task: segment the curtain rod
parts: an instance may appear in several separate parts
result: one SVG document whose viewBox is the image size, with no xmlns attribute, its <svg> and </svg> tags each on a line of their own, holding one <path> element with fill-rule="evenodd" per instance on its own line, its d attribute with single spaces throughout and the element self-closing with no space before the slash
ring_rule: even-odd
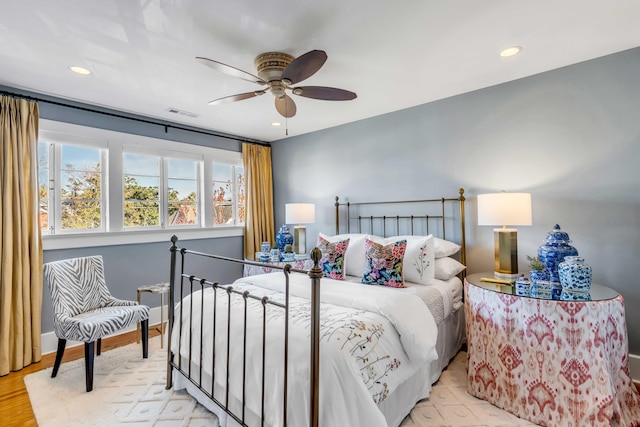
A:
<svg viewBox="0 0 640 427">
<path fill-rule="evenodd" d="M 15 98 L 21 98 L 31 101 L 48 103 L 55 105 L 89 112 L 129 120 L 160 126 L 165 128 L 165 134 L 169 128 L 223 138 L 265 146 L 271 146 L 268 142 L 239 137 L 203 130 L 190 128 L 163 123 L 147 119 L 132 117 L 120 114 L 112 113 L 74 105 L 62 102 L 45 99 L 32 96 L 9 92 L 4 90 L 0 90 L 0 95 L 3 95 Z"/>
</svg>

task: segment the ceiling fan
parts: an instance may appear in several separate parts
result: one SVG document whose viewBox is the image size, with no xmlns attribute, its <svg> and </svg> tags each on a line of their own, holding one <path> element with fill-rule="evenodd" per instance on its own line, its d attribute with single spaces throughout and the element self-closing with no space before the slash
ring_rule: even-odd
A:
<svg viewBox="0 0 640 427">
<path fill-rule="evenodd" d="M 286 118 L 293 117 L 296 113 L 296 105 L 293 99 L 287 95 L 286 90 L 295 95 L 319 100 L 340 101 L 351 100 L 357 97 L 356 93 L 338 88 L 319 86 L 292 86 L 308 78 L 317 72 L 323 65 L 327 59 L 327 54 L 320 50 L 312 50 L 296 58 L 288 54 L 279 52 L 269 52 L 258 55 L 254 61 L 258 76 L 214 60 L 202 57 L 195 57 L 199 62 L 220 72 L 266 87 L 265 89 L 228 96 L 210 101 L 208 105 L 215 105 L 244 100 L 271 92 L 275 97 L 275 107 L 279 114 Z"/>
</svg>

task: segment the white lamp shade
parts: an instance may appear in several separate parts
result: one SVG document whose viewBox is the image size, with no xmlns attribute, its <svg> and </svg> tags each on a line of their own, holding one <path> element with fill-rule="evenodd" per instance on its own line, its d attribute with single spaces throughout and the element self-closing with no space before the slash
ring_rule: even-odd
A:
<svg viewBox="0 0 640 427">
<path fill-rule="evenodd" d="M 507 226 L 532 225 L 531 195 L 528 193 L 510 193 L 502 192 L 498 193 L 481 194 L 477 196 L 478 225 Z"/>
<path fill-rule="evenodd" d="M 285 206 L 285 223 L 290 224 L 307 224 L 315 222 L 315 205 L 308 203 L 286 203 Z"/>
</svg>

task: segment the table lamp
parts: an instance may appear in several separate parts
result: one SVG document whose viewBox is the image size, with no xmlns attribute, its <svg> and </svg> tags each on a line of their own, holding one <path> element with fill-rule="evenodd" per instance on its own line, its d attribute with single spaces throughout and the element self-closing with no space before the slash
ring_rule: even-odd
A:
<svg viewBox="0 0 640 427">
<path fill-rule="evenodd" d="M 517 246 L 517 230 L 513 228 L 507 228 L 507 226 L 532 225 L 531 195 L 527 193 L 510 193 L 502 192 L 477 195 L 478 226 L 490 225 L 494 226 L 501 225 L 502 228 L 494 228 L 495 264 L 495 277 L 500 279 L 515 280 L 518 275 Z"/>
<path fill-rule="evenodd" d="M 299 224 L 294 226 L 294 253 L 299 254 L 306 254 L 306 228 L 303 224 L 315 223 L 315 205 L 308 203 L 287 203 L 285 206 L 285 222 L 288 224 Z"/>
</svg>

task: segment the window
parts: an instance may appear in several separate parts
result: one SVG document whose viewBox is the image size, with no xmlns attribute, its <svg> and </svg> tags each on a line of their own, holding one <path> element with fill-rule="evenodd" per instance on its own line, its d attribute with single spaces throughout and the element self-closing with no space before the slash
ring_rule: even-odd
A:
<svg viewBox="0 0 640 427">
<path fill-rule="evenodd" d="M 40 226 L 43 234 L 53 234 L 71 232 L 104 231 L 105 214 L 104 207 L 103 172 L 106 153 L 104 149 L 97 147 L 43 141 L 39 141 L 39 168 Z"/>
<path fill-rule="evenodd" d="M 160 227 L 160 165 L 158 156 L 130 153 L 123 153 L 123 188 L 124 200 L 123 204 L 124 216 L 124 227 Z"/>
<path fill-rule="evenodd" d="M 199 210 L 198 183 L 198 165 L 200 162 L 189 160 L 170 158 L 165 160 L 167 173 L 167 203 L 168 225 L 169 227 L 185 225 L 198 225 L 200 216 L 198 212 Z"/>
<path fill-rule="evenodd" d="M 45 249 L 102 244 L 118 244 L 151 241 L 167 241 L 167 229 L 180 229 L 180 239 L 191 238 L 243 235 L 240 227 L 244 222 L 244 176 L 241 153 L 61 123 L 41 119 L 41 128 L 38 146 L 39 167 L 40 225 L 45 238 Z M 85 243 L 70 243 L 69 236 L 80 236 L 74 241 L 86 236 Z M 47 245 L 46 241 L 63 242 Z M 203 185 L 208 181 L 214 185 Z M 108 239 L 109 243 L 97 239 Z"/>
<path fill-rule="evenodd" d="M 225 164 L 219 164 L 213 163 L 213 220 L 214 224 L 231 224 L 242 225 L 245 221 L 245 193 L 244 170 L 243 166 L 236 166 Z"/>
<path fill-rule="evenodd" d="M 39 197 L 39 221 L 41 230 L 43 234 L 48 234 L 49 230 L 49 155 L 48 144 L 44 142 L 38 142 L 38 175 Z"/>
<path fill-rule="evenodd" d="M 56 220 L 56 229 L 70 231 L 103 230 L 103 218 L 102 181 L 102 150 L 91 147 L 83 147 L 64 144 L 60 144 L 60 161 L 58 165 L 60 173 L 59 184 L 55 189 L 59 191 L 60 209 L 59 222 Z"/>
</svg>

